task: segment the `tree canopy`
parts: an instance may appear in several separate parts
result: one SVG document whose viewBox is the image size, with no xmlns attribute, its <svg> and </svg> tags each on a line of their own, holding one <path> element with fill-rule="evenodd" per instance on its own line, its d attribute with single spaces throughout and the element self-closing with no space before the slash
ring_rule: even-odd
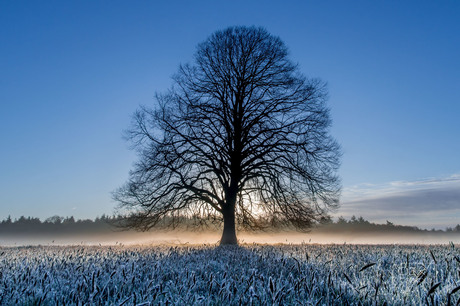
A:
<svg viewBox="0 0 460 306">
<path fill-rule="evenodd" d="M 216 32 L 198 46 L 192 64 L 181 65 L 168 92 L 156 95 L 156 104 L 152 107 L 142 107 L 135 113 L 133 123 L 127 135 L 140 156 L 131 173 L 129 181 L 114 193 L 114 197 L 129 214 L 124 225 L 146 230 L 167 219 L 172 220 L 183 215 L 196 215 L 216 218 L 224 223 L 221 244 L 236 244 L 236 225 L 252 228 L 267 225 L 292 225 L 299 229 L 306 229 L 327 216 L 328 212 L 338 206 L 340 183 L 336 173 L 340 162 L 340 148 L 329 132 L 331 121 L 328 108 L 326 84 L 318 79 L 305 77 L 288 56 L 288 50 L 280 38 L 272 35 L 262 28 L 239 26 Z"/>
</svg>

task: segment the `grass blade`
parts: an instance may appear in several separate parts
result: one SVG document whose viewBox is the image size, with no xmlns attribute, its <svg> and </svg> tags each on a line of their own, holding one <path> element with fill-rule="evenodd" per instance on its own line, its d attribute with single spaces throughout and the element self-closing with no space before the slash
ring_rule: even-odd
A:
<svg viewBox="0 0 460 306">
<path fill-rule="evenodd" d="M 359 272 L 361 272 L 375 265 L 377 263 L 370 263 L 368 264 L 367 264 L 360 269 Z"/>
<path fill-rule="evenodd" d="M 427 294 L 427 296 L 432 295 L 430 294 L 434 293 L 435 290 L 440 286 L 441 282 L 439 282 L 437 283 L 430 288 Z"/>
<path fill-rule="evenodd" d="M 348 282 L 352 285 L 353 285 L 351 280 L 346 273 L 343 273 L 343 274 Z"/>
</svg>

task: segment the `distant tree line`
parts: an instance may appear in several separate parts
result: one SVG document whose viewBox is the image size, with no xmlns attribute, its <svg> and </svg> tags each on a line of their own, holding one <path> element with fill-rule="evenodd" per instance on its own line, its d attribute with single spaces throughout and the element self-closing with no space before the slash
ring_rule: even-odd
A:
<svg viewBox="0 0 460 306">
<path fill-rule="evenodd" d="M 409 233 L 422 232 L 429 233 L 427 232 L 452 233 L 460 233 L 460 224 L 457 224 L 454 228 L 448 227 L 444 230 L 439 230 L 433 229 L 429 230 L 425 229 L 421 229 L 415 226 L 394 225 L 396 224 L 387 220 L 385 224 L 380 224 L 372 223 L 366 220 L 361 216 L 359 217 L 353 216 L 348 220 L 341 216 L 335 222 L 330 219 L 328 220 L 324 220 L 322 226 L 317 230 L 328 232 L 338 231 L 361 232 L 400 232 Z"/>
<path fill-rule="evenodd" d="M 42 221 L 38 218 L 21 216 L 20 218 L 13 220 L 10 216 L 0 222 L 0 235 L 5 234 L 33 234 L 60 233 L 64 234 L 81 233 L 96 233 L 120 230 L 116 225 L 123 220 L 123 216 L 111 216 L 103 215 L 92 220 L 91 219 L 77 220 L 73 217 L 63 217 L 55 215 Z M 408 226 L 396 225 L 388 220 L 385 224 L 377 224 L 369 222 L 362 217 L 353 216 L 348 220 L 341 216 L 335 221 L 330 218 L 323 218 L 320 225 L 312 231 L 327 232 L 343 231 L 354 232 L 399 232 L 412 233 L 419 232 L 460 233 L 460 223 L 454 227 L 448 227 L 444 230 L 437 230 L 433 229 L 429 230 L 421 229 L 415 226 Z M 214 220 L 208 219 L 203 219 L 196 216 L 194 217 L 184 217 L 176 221 L 175 227 L 181 229 L 197 228 L 198 223 L 201 229 L 207 229 L 219 226 Z M 151 230 L 157 230 L 163 228 L 161 224 Z M 280 228 L 286 230 L 295 230 L 292 228 Z M 164 221 L 169 224 L 171 221 Z"/>
<path fill-rule="evenodd" d="M 118 225 L 124 222 L 125 217 L 120 215 L 116 216 L 111 216 L 103 215 L 94 219 L 82 219 L 76 220 L 73 216 L 69 217 L 63 217 L 56 215 L 41 221 L 39 218 L 22 216 L 14 220 L 9 216 L 0 223 L 0 236 L 3 234 L 45 234 L 49 233 L 58 234 L 76 234 L 99 233 L 126 230 Z M 156 227 L 151 229 L 151 231 L 162 229 L 172 224 L 172 228 L 183 228 L 181 229 L 198 228 L 204 229 L 211 228 L 216 228 L 218 223 L 214 220 L 210 218 L 204 219 L 197 216 L 183 216 L 180 218 L 174 218 L 170 220 L 167 216 L 163 221 L 158 223 Z"/>
<path fill-rule="evenodd" d="M 10 216 L 1 222 L 0 223 L 0 234 L 26 234 L 59 233 L 83 233 L 107 231 L 112 229 L 111 223 L 120 217 L 111 216 L 113 217 L 103 215 L 93 220 L 89 219 L 80 220 L 75 220 L 74 216 L 68 217 L 63 217 L 55 215 L 42 221 L 38 218 L 21 216 L 21 217 L 13 221 Z"/>
</svg>

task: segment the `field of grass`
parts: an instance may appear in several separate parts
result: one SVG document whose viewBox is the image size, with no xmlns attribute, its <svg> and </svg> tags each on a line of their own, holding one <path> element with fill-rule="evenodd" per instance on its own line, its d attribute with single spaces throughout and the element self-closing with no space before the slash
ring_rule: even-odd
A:
<svg viewBox="0 0 460 306">
<path fill-rule="evenodd" d="M 160 304 L 195 305 L 262 305 L 272 304 L 325 305 L 417 305 L 426 304 L 433 305 L 460 304 L 460 249 L 454 244 L 433 246 L 413 245 L 330 245 L 302 244 L 298 245 L 245 245 L 238 247 L 217 247 L 213 245 L 195 246 L 59 246 L 0 247 L 0 304 L 41 305 L 80 305 L 84 304 L 109 305 L 156 305 Z"/>
</svg>

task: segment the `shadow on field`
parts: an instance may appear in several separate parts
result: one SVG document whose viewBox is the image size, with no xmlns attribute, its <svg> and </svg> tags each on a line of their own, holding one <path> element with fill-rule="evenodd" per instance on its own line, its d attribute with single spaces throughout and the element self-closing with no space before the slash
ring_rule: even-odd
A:
<svg viewBox="0 0 460 306">
<path fill-rule="evenodd" d="M 193 304 L 201 300 L 207 303 L 228 304 L 304 304 L 308 303 L 317 304 L 346 304 L 350 301 L 356 301 L 360 299 L 358 294 L 347 282 L 346 278 L 330 271 L 325 273 L 325 268 L 309 262 L 308 254 L 299 247 L 259 245 L 253 245 L 236 246 L 216 246 L 192 248 L 175 246 L 170 248 L 159 262 L 156 268 L 162 277 L 159 290 L 171 294 L 169 302 Z"/>
</svg>

